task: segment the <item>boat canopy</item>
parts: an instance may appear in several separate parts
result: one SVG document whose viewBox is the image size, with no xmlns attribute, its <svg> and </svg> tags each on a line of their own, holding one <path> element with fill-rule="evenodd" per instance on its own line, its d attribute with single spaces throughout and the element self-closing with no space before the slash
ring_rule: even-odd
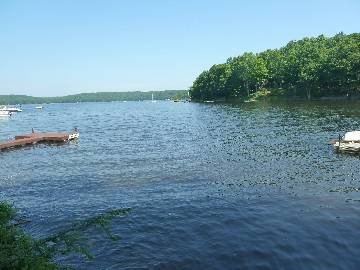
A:
<svg viewBox="0 0 360 270">
<path fill-rule="evenodd" d="M 345 133 L 344 137 L 343 139 L 347 141 L 360 141 L 360 131 L 353 131 Z"/>
</svg>

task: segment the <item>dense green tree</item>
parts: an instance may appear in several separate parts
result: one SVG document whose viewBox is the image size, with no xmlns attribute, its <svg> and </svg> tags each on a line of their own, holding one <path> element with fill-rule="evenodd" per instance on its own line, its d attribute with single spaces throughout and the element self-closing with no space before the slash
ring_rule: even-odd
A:
<svg viewBox="0 0 360 270">
<path fill-rule="evenodd" d="M 230 58 L 223 64 L 214 65 L 207 71 L 202 72 L 192 85 L 190 93 L 192 98 L 196 100 L 217 99 L 222 98 L 226 99 L 247 96 L 261 89 L 281 89 L 282 94 L 290 96 L 300 96 L 308 98 L 326 96 L 360 94 L 360 34 L 347 35 L 340 33 L 330 38 L 321 35 L 313 38 L 307 38 L 297 41 L 292 41 L 280 49 L 268 50 L 258 54 L 246 53 L 237 57 Z"/>
</svg>

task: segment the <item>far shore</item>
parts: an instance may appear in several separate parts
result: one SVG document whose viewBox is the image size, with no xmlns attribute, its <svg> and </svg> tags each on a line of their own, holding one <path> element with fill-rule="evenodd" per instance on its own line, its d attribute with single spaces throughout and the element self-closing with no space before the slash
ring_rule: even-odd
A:
<svg viewBox="0 0 360 270">
<path fill-rule="evenodd" d="M 156 99 L 154 100 L 180 99 L 188 95 L 188 90 L 164 90 L 162 91 L 139 91 L 117 92 L 106 92 L 84 93 L 64 96 L 52 97 L 36 97 L 24 95 L 0 95 L 0 105 L 32 104 L 66 103 L 91 102 L 101 102 L 124 101 L 138 101 L 149 100 Z"/>
</svg>

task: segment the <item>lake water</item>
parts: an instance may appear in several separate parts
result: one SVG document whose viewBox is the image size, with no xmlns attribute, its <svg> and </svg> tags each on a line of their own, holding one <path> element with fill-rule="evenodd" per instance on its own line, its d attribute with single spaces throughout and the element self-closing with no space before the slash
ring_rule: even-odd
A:
<svg viewBox="0 0 360 270">
<path fill-rule="evenodd" d="M 28 133 L 32 127 L 40 131 L 70 130 L 77 125 L 81 133 L 79 141 L 59 146 L 38 145 L 0 153 L 0 200 L 13 201 L 23 217 L 31 221 L 24 228 L 37 238 L 69 227 L 72 223 L 101 213 L 112 208 L 130 207 L 134 210 L 126 217 L 114 219 L 110 226 L 113 232 L 123 238 L 119 241 L 110 241 L 102 234 L 91 233 L 89 243 L 96 258 L 90 262 L 73 255 L 58 260 L 79 269 L 326 269 L 360 269 L 360 233 L 360 157 L 333 153 L 328 141 L 344 132 L 360 128 L 360 102 L 264 103 L 236 105 L 159 102 L 114 102 L 105 103 L 49 104 L 41 111 L 30 105 L 23 106 L 23 112 L 6 119 L 0 119 L 0 140 L 6 139 L 17 134 Z"/>
</svg>

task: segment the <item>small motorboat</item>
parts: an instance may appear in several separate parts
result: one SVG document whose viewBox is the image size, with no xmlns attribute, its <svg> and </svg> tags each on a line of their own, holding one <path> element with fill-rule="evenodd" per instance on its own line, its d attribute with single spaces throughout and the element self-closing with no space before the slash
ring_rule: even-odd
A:
<svg viewBox="0 0 360 270">
<path fill-rule="evenodd" d="M 18 107 L 14 107 L 2 106 L 0 109 L 0 111 L 7 111 L 11 113 L 16 112 L 23 112 L 21 111 L 23 110 Z"/>
<path fill-rule="evenodd" d="M 11 116 L 12 113 L 9 111 L 4 110 L 0 110 L 0 117 L 7 117 Z"/>
<path fill-rule="evenodd" d="M 339 136 L 339 138 L 330 142 L 335 150 L 341 152 L 360 152 L 360 131 L 350 131 L 352 132 L 348 132 L 343 136 Z"/>
<path fill-rule="evenodd" d="M 2 111 L 15 112 L 22 112 L 22 109 L 21 109 L 17 107 L 8 107 L 6 106 L 1 109 Z"/>
<path fill-rule="evenodd" d="M 40 110 L 44 108 L 43 106 L 37 106 L 34 108 L 39 109 L 40 109 Z"/>
</svg>

